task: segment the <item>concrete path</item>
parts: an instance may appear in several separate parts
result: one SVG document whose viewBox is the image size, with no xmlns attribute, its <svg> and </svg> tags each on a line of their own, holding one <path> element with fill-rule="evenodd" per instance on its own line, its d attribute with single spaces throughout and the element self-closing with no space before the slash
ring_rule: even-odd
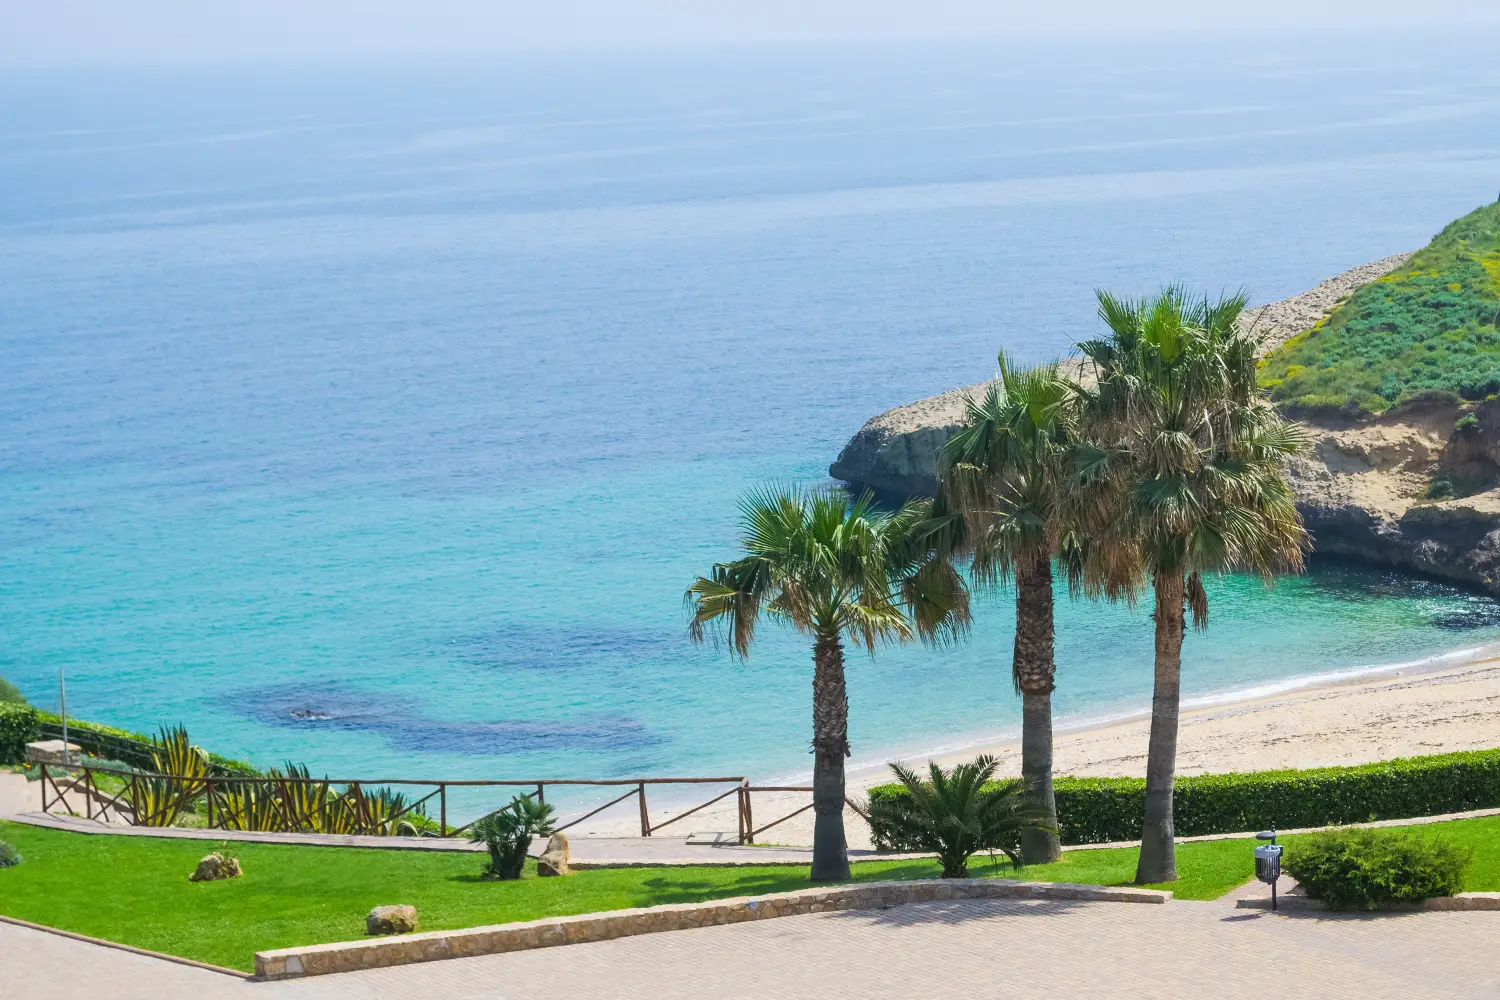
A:
<svg viewBox="0 0 1500 1000">
<path fill-rule="evenodd" d="M 811 864 L 811 847 L 779 846 L 740 846 L 732 840 L 695 837 L 578 837 L 570 839 L 570 852 L 579 868 L 670 865 L 718 865 Z M 188 828 L 139 827 L 102 823 L 84 818 L 33 812 L 3 817 L 8 821 L 79 833 L 112 836 L 150 837 L 221 842 L 225 841 L 395 850 L 476 852 L 484 849 L 462 838 L 395 837 L 212 830 Z M 850 850 L 850 860 L 897 859 L 924 856 L 868 851 Z M 540 854 L 546 847 L 545 837 L 533 841 L 532 854 Z"/>
<path fill-rule="evenodd" d="M 384 998 L 448 1000 L 528 1000 L 540 996 L 673 1000 L 780 998 L 784 1000 L 1036 998 L 1184 998 L 1212 1000 L 1424 998 L 1446 1000 L 1500 997 L 1500 962 L 1494 957 L 1500 914 L 1438 913 L 1366 916 L 1284 915 L 1237 912 L 1225 903 L 1172 902 L 1162 906 L 1024 901 L 970 901 L 903 906 L 886 911 L 846 911 L 643 936 L 598 943 L 277 983 L 251 983 L 0 923 L 0 999 L 117 997 L 121 1000 L 326 1000 Z"/>
</svg>

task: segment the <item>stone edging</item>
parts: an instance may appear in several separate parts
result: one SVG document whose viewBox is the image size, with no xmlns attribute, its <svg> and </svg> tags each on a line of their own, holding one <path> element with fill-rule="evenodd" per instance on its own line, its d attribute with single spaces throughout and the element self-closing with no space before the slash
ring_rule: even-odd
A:
<svg viewBox="0 0 1500 1000">
<path fill-rule="evenodd" d="M 990 879 L 884 882 L 810 889 L 753 897 L 723 899 L 691 904 L 675 904 L 478 927 L 282 949 L 255 954 L 256 978 L 276 980 L 524 950 L 675 930 L 838 910 L 880 910 L 901 904 L 960 899 L 1034 899 L 1153 903 L 1166 903 L 1173 893 L 1144 889 Z"/>
<path fill-rule="evenodd" d="M 1375 912 L 1491 911 L 1500 911 L 1500 892 L 1473 892 L 1429 899 L 1417 904 L 1395 904 L 1381 907 L 1376 911 L 1353 910 L 1340 912 L 1364 913 Z M 1282 895 L 1278 902 L 1278 910 L 1331 912 L 1323 901 L 1303 895 Z M 1271 903 L 1269 896 L 1236 900 L 1236 908 L 1269 910 Z"/>
</svg>

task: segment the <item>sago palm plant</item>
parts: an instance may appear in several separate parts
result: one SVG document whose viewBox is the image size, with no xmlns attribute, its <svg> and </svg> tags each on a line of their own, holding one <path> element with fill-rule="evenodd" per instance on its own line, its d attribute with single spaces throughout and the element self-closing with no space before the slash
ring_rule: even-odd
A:
<svg viewBox="0 0 1500 1000">
<path fill-rule="evenodd" d="M 747 657 L 761 616 L 787 623 L 813 639 L 814 856 L 810 876 L 815 882 L 848 879 L 849 867 L 843 819 L 845 800 L 845 759 L 849 753 L 844 641 L 873 652 L 878 645 L 920 637 L 937 643 L 953 638 L 968 626 L 968 593 L 961 577 L 934 548 L 931 501 L 912 501 L 893 512 L 881 511 L 869 493 L 853 499 L 841 488 L 770 489 L 750 494 L 741 504 L 743 557 L 714 566 L 710 576 L 697 578 L 684 597 L 692 614 L 690 637 L 701 642 L 712 628 L 720 628 L 735 656 Z"/>
<path fill-rule="evenodd" d="M 1124 300 L 1100 292 L 1098 309 L 1111 337 L 1079 345 L 1097 374 L 1097 385 L 1086 392 L 1083 409 L 1094 446 L 1081 463 L 1085 479 L 1102 485 L 1098 496 L 1109 498 L 1094 514 L 1101 535 L 1111 539 L 1119 572 L 1142 572 L 1154 590 L 1155 666 L 1145 811 L 1137 882 L 1152 883 L 1176 880 L 1172 801 L 1180 705 L 1181 661 L 1186 606 L 1198 628 L 1207 626 L 1209 607 L 1201 576 L 1236 569 L 1266 576 L 1301 570 L 1308 539 L 1280 469 L 1286 458 L 1306 448 L 1301 426 L 1284 422 L 1257 388 L 1255 342 L 1237 329 L 1243 296 L 1210 301 L 1171 287 L 1150 299 Z"/>
<path fill-rule="evenodd" d="M 969 859 L 980 850 L 1002 851 L 1017 868 L 1026 863 L 1020 846 L 1026 833 L 1039 831 L 1055 837 L 1058 829 L 1042 808 L 1028 797 L 1022 780 L 994 781 L 998 763 L 995 758 L 985 755 L 946 771 L 935 762 L 929 762 L 927 780 L 898 763 L 889 765 L 905 789 L 906 796 L 874 799 L 870 802 L 871 820 L 894 832 L 896 840 L 917 849 L 935 853 L 942 865 L 942 878 L 966 878 Z"/>
<path fill-rule="evenodd" d="M 552 806 L 528 795 L 516 795 L 508 805 L 475 821 L 468 830 L 470 841 L 485 845 L 489 859 L 483 873 L 486 877 L 509 880 L 520 878 L 533 838 L 550 834 L 553 829 L 554 810 Z"/>
</svg>

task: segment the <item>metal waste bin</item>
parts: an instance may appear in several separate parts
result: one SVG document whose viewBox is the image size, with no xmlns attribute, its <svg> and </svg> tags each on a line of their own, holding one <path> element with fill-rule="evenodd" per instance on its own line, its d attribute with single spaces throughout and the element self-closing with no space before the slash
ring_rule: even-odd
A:
<svg viewBox="0 0 1500 1000">
<path fill-rule="evenodd" d="M 1254 850 L 1256 879 L 1269 884 L 1274 884 L 1281 874 L 1281 858 L 1283 850 L 1281 846 L 1273 844 L 1257 846 Z"/>
</svg>

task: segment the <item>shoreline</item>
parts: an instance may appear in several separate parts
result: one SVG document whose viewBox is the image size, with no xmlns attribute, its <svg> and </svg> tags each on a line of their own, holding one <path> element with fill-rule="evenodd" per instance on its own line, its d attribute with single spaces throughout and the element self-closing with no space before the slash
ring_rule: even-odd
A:
<svg viewBox="0 0 1500 1000">
<path fill-rule="evenodd" d="M 1278 683 L 1205 694 L 1185 700 L 1178 733 L 1177 775 L 1353 765 L 1395 758 L 1500 747 L 1500 643 L 1461 648 L 1416 660 L 1290 678 Z M 1063 723 L 1054 732 L 1054 772 L 1058 777 L 1144 776 L 1150 712 L 1142 710 Z M 953 740 L 927 750 L 909 750 L 894 759 L 921 766 L 930 758 L 947 767 L 985 752 L 998 757 L 1002 776 L 1019 775 L 1019 733 L 1014 731 Z M 736 806 L 708 806 L 675 828 L 674 836 L 730 834 L 737 828 Z M 846 777 L 849 796 L 857 802 L 869 787 L 891 780 L 886 759 L 852 761 Z M 757 823 L 783 816 L 809 804 L 808 793 L 767 792 L 753 797 Z M 811 812 L 806 812 L 760 835 L 758 842 L 796 846 L 812 842 Z M 575 828 L 578 836 L 629 836 L 638 818 L 605 814 Z M 870 847 L 868 825 L 851 809 L 845 809 L 845 829 L 850 848 Z M 677 810 L 662 799 L 658 811 L 663 817 Z M 801 775 L 774 783 L 808 784 Z"/>
<path fill-rule="evenodd" d="M 1458 648 L 1418 659 L 1292 676 L 1281 680 L 1227 688 L 1183 697 L 1181 704 L 1182 722 L 1219 710 L 1273 705 L 1299 694 L 1359 687 L 1384 680 L 1462 672 L 1486 663 L 1500 663 L 1500 642 Z M 968 735 L 936 745 L 893 744 L 886 752 L 852 758 L 846 769 L 846 782 L 862 789 L 889 779 L 889 762 L 913 763 L 934 760 L 947 764 L 986 753 L 1001 757 L 1003 766 L 1005 753 L 1019 753 L 1020 729 L 1016 728 Z M 1060 721 L 1054 715 L 1054 741 L 1120 727 L 1150 722 L 1150 702 L 1115 711 L 1070 717 Z M 800 771 L 770 779 L 767 784 L 801 784 L 811 781 L 811 771 Z M 881 772 L 879 781 L 855 781 L 871 772 Z M 1500 746 L 1500 733 L 1495 734 L 1496 744 Z"/>
</svg>

